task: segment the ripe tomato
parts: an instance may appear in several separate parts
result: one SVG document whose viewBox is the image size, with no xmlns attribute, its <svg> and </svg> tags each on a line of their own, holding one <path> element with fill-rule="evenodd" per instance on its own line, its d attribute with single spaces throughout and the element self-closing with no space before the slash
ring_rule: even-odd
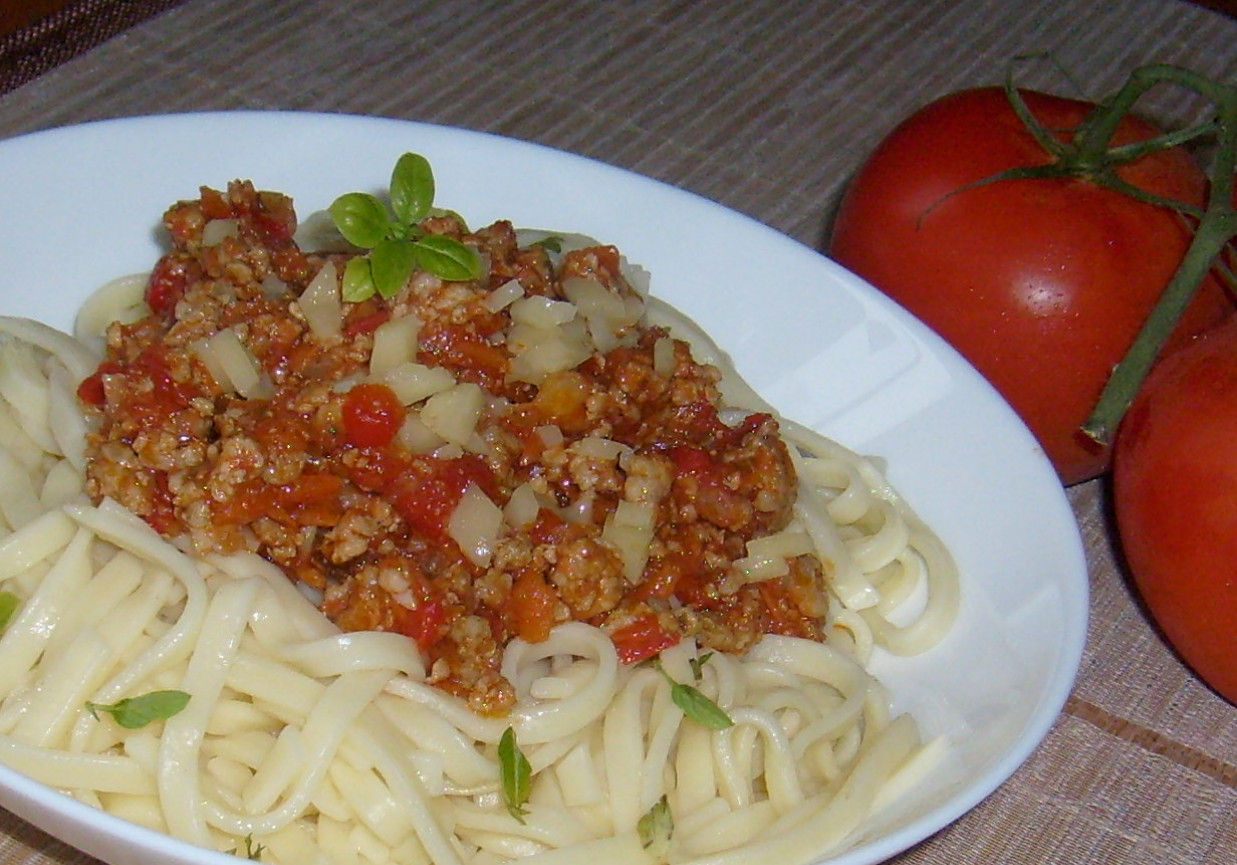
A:
<svg viewBox="0 0 1237 865">
<path fill-rule="evenodd" d="M 1034 432 L 1066 485 L 1092 477 L 1106 470 L 1110 455 L 1079 432 L 1114 365 L 1122 358 L 1183 256 L 1191 235 L 1180 216 L 1079 178 L 1004 180 L 985 185 L 972 185 L 1012 168 L 1050 164 L 1053 160 L 1014 112 L 1002 88 L 985 88 L 953 93 L 914 114 L 888 136 L 857 174 L 841 201 L 832 233 L 829 255 L 901 303 L 949 341 L 991 381 Z M 1152 154 L 1118 170 L 1119 177 L 1151 193 L 1197 205 L 1203 204 L 1208 179 L 1184 150 L 1175 149 Z M 1031 112 L 1064 141 L 1094 106 L 1088 103 L 1022 91 Z M 1222 319 L 1232 307 L 1219 284 L 1209 277 L 1166 351 Z M 1159 133 L 1151 123 L 1132 116 L 1123 121 L 1113 143 L 1120 145 Z"/>
<path fill-rule="evenodd" d="M 1114 449 L 1114 507 L 1123 550 L 1137 587 L 1163 633 L 1188 665 L 1230 702 L 1237 703 L 1237 319 L 1206 334 L 1195 343 L 1162 360 L 1150 374 L 1120 427 Z"/>
</svg>

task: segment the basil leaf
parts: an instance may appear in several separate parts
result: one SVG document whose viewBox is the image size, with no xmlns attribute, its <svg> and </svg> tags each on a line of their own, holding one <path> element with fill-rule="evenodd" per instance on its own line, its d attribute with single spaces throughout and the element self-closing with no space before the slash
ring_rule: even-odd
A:
<svg viewBox="0 0 1237 865">
<path fill-rule="evenodd" d="M 688 717 L 711 730 L 722 730 L 734 725 L 734 721 L 716 703 L 693 686 L 676 683 L 671 690 L 671 696 L 674 703 L 681 708 Z"/>
<path fill-rule="evenodd" d="M 500 776 L 505 803 L 510 814 L 521 823 L 525 823 L 524 816 L 527 812 L 525 806 L 531 790 L 531 765 L 518 746 L 513 728 L 508 727 L 503 734 L 498 745 L 498 754 L 500 766 Z"/>
<path fill-rule="evenodd" d="M 359 256 L 349 260 L 345 266 L 342 282 L 341 295 L 344 300 L 350 302 L 360 302 L 372 297 L 376 291 L 371 265 L 369 258 L 364 256 Z"/>
<path fill-rule="evenodd" d="M 655 861 L 666 861 L 674 826 L 673 818 L 668 805 L 668 798 L 664 795 L 638 820 L 637 831 L 642 847 L 646 850 Z"/>
<path fill-rule="evenodd" d="M 392 221 L 386 207 L 381 200 L 372 194 L 357 192 L 340 195 L 330 206 L 328 211 L 336 227 L 346 240 L 356 246 L 363 248 L 373 248 L 388 234 Z"/>
<path fill-rule="evenodd" d="M 5 630 L 20 606 L 21 600 L 17 595 L 10 591 L 2 591 L 0 594 L 0 633 Z"/>
<path fill-rule="evenodd" d="M 183 710 L 190 700 L 190 694 L 176 690 L 158 690 L 143 695 L 123 699 L 113 704 L 99 704 L 87 701 L 87 709 L 97 718 L 100 711 L 111 714 L 116 722 L 121 726 L 128 729 L 138 729 L 158 720 L 166 720 Z"/>
<path fill-rule="evenodd" d="M 671 699 L 684 713 L 690 719 L 712 730 L 722 730 L 734 725 L 733 720 L 715 702 L 693 686 L 676 682 L 659 664 L 658 669 L 671 685 Z"/>
<path fill-rule="evenodd" d="M 373 283 L 379 295 L 388 299 L 396 296 L 405 285 L 415 269 L 417 262 L 417 254 L 412 245 L 406 241 L 386 239 L 375 246 L 370 255 L 370 263 Z"/>
<path fill-rule="evenodd" d="M 408 226 L 414 225 L 426 217 L 430 212 L 435 194 L 435 184 L 430 164 L 423 156 L 413 153 L 405 153 L 397 162 L 392 173 L 389 190 L 392 208 L 400 222 Z"/>
<path fill-rule="evenodd" d="M 423 269 L 447 281 L 467 281 L 480 279 L 482 275 L 482 260 L 476 251 L 453 238 L 442 235 L 427 235 L 414 243 L 419 261 Z"/>
</svg>

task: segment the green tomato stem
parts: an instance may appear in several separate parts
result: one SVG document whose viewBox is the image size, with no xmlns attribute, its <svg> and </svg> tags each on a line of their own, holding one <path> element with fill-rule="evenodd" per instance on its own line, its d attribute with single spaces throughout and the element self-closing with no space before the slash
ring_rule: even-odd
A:
<svg viewBox="0 0 1237 865">
<path fill-rule="evenodd" d="M 1105 446 L 1112 442 L 1123 418 L 1160 352 L 1214 264 L 1237 233 L 1237 212 L 1233 209 L 1234 175 L 1237 170 L 1237 90 L 1176 67 L 1157 65 L 1136 70 L 1114 100 L 1099 109 L 1109 113 L 1087 132 L 1105 129 L 1115 130 L 1121 116 L 1130 110 L 1134 100 L 1158 83 L 1175 83 L 1199 93 L 1215 103 L 1217 140 L 1207 204 L 1182 262 L 1128 351 L 1109 379 L 1090 417 L 1083 425 L 1083 432 Z"/>
</svg>

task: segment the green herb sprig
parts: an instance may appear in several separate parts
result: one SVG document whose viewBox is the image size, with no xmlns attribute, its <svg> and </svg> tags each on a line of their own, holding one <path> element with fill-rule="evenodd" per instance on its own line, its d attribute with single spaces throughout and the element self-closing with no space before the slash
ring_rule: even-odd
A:
<svg viewBox="0 0 1237 865">
<path fill-rule="evenodd" d="M 483 262 L 477 252 L 454 238 L 426 233 L 420 226 L 421 221 L 434 213 L 435 182 L 429 161 L 419 154 L 405 153 L 396 163 L 390 179 L 390 208 L 378 197 L 370 193 L 354 192 L 339 196 L 328 209 L 335 226 L 348 242 L 370 253 L 351 259 L 345 267 L 342 292 L 345 301 L 358 302 L 376 294 L 388 299 L 395 296 L 418 268 L 448 281 L 465 281 L 481 279 Z"/>
<path fill-rule="evenodd" d="M 15 615 L 21 604 L 21 600 L 18 595 L 10 591 L 0 591 L 0 632 L 3 632 Z"/>
<path fill-rule="evenodd" d="M 663 861 L 667 858 L 674 827 L 673 819 L 667 798 L 664 794 L 637 822 L 637 832 L 642 846 L 655 861 Z"/>
<path fill-rule="evenodd" d="M 513 728 L 508 727 L 501 736 L 498 746 L 501 785 L 505 803 L 510 814 L 523 825 L 527 812 L 526 806 L 531 790 L 531 764 L 518 746 Z"/>
<path fill-rule="evenodd" d="M 190 694 L 176 690 L 157 690 L 138 696 L 122 699 L 112 704 L 86 703 L 87 708 L 96 719 L 101 712 L 111 715 L 118 725 L 127 729 L 139 729 L 153 722 L 170 718 L 182 711 L 189 702 Z"/>
<path fill-rule="evenodd" d="M 243 838 L 244 846 L 243 852 L 238 847 L 230 851 L 231 855 L 247 859 L 253 861 L 259 861 L 266 848 L 262 843 L 255 844 L 252 834 L 248 834 Z"/>
<path fill-rule="evenodd" d="M 726 712 L 714 701 L 692 685 L 678 682 L 669 675 L 659 662 L 656 667 L 671 685 L 671 700 L 682 710 L 687 717 L 711 730 L 719 731 L 733 726 L 734 722 Z M 693 671 L 699 681 L 701 667 L 708 660 L 708 656 L 693 664 Z"/>
</svg>

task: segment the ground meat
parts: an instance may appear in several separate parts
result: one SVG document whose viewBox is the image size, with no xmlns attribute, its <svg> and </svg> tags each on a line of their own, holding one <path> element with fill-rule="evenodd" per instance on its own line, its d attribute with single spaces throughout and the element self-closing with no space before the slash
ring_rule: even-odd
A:
<svg viewBox="0 0 1237 865">
<path fill-rule="evenodd" d="M 808 556 L 792 560 L 787 576 L 748 584 L 735 576 L 749 540 L 787 527 L 797 492 L 793 465 L 774 418 L 757 413 L 734 425 L 721 422 L 717 369 L 695 362 L 687 345 L 633 318 L 608 322 L 604 350 L 595 347 L 582 363 L 513 378 L 512 364 L 527 346 L 508 337 L 514 322 L 509 307 L 491 303 L 491 291 L 518 285 L 526 299 L 563 302 L 583 285 L 602 288 L 622 301 L 611 308 L 638 311 L 640 300 L 624 277 L 618 250 L 602 245 L 559 254 L 546 245 L 519 246 L 510 223 L 499 222 L 471 234 L 453 215 L 435 215 L 421 226 L 426 232 L 455 238 L 480 251 L 490 270 L 477 282 L 452 282 L 418 271 L 397 296 L 343 303 L 338 334 L 315 334 L 299 297 L 327 261 L 343 273 L 347 255 L 306 253 L 292 239 L 297 222 L 290 199 L 238 182 L 171 207 L 163 218 L 172 247 L 153 269 L 147 291 L 148 317 L 108 329 L 107 357 L 79 392 L 93 422 L 88 445 L 88 490 L 94 498 L 114 497 L 168 537 L 183 537 L 200 553 L 254 550 L 323 594 L 322 610 L 343 629 L 397 631 L 417 641 L 433 683 L 489 715 L 507 712 L 515 693 L 499 672 L 503 648 L 514 637 L 539 641 L 560 621 L 583 620 L 609 631 L 625 661 L 638 661 L 689 635 L 714 650 L 743 652 L 767 632 L 821 638 L 828 605 L 819 564 Z M 393 379 L 372 376 L 369 363 L 379 328 L 410 316 L 418 322 L 416 346 L 403 371 L 447 370 L 449 377 L 404 403 Z M 476 543 L 456 519 L 477 496 L 504 510 L 497 535 Z M 635 561 L 610 533 L 623 507 L 650 517 L 649 542 Z M 257 378 L 244 393 L 208 347 L 222 336 L 239 343 Z"/>
</svg>

